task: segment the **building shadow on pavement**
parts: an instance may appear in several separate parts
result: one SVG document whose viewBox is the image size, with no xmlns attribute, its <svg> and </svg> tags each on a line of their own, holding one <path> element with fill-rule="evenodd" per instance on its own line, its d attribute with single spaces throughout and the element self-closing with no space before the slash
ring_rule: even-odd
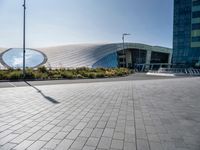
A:
<svg viewBox="0 0 200 150">
<path fill-rule="evenodd" d="M 47 96 L 40 90 L 26 81 L 24 81 L 27 85 L 33 88 L 39 93 L 46 99 L 51 102 L 55 104 L 58 104 L 61 103 L 52 98 L 48 96 Z"/>
</svg>

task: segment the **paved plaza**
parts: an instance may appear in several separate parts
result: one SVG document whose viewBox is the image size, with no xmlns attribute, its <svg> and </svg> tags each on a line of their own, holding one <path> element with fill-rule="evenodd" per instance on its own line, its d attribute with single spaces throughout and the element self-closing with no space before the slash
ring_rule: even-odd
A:
<svg viewBox="0 0 200 150">
<path fill-rule="evenodd" d="M 64 84 L 54 85 L 33 86 L 27 82 L 25 87 L 0 88 L 0 150 L 22 150 L 26 149 L 31 150 L 96 150 L 108 150 L 106 149 L 118 150 L 200 150 L 200 78 L 176 78 L 174 79 L 146 80 L 128 81 L 120 81 L 89 83 Z"/>
</svg>

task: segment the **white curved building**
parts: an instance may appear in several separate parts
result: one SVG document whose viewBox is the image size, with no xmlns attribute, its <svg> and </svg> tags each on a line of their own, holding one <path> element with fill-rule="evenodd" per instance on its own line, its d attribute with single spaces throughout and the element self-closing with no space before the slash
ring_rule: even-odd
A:
<svg viewBox="0 0 200 150">
<path fill-rule="evenodd" d="M 136 64 L 143 64 L 160 63 L 164 63 L 166 64 L 171 62 L 172 49 L 163 47 L 146 45 L 137 43 L 125 43 L 123 51 L 123 43 L 112 43 L 110 44 L 78 44 L 62 46 L 53 47 L 45 48 L 38 48 L 37 51 L 40 51 L 46 57 L 42 65 L 53 68 L 58 68 L 62 67 L 66 68 L 89 67 L 116 67 L 121 66 L 132 67 Z M 4 64 L 7 64 L 3 57 L 8 51 L 13 49 L 0 49 L 0 60 L 2 65 L 6 67 L 10 66 Z"/>
</svg>

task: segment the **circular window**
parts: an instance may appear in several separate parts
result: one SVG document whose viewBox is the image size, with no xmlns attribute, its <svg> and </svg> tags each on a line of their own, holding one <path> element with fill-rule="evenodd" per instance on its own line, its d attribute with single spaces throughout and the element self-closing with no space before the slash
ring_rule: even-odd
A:
<svg viewBox="0 0 200 150">
<path fill-rule="evenodd" d="M 23 49 L 19 48 L 11 48 L 13 49 L 9 49 L 1 54 L 1 60 L 3 65 L 9 68 L 22 68 L 23 66 Z M 47 59 L 46 55 L 41 52 L 37 50 L 30 49 L 26 49 L 25 58 L 25 66 L 29 68 L 32 68 L 37 67 L 45 63 L 46 63 Z"/>
</svg>

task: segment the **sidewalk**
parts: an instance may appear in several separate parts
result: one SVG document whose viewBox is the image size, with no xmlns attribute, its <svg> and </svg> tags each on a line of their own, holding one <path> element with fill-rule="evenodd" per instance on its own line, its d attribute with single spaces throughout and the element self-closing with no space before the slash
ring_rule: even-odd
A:
<svg viewBox="0 0 200 150">
<path fill-rule="evenodd" d="M 26 149 L 37 150 L 49 150 L 53 149 L 60 150 L 91 150 L 96 149 L 100 150 L 107 149 L 118 150 L 116 149 L 134 150 L 200 150 L 200 78 L 178 78 L 176 79 L 131 81 L 88 83 L 66 84 L 42 86 L 16 87 L 0 89 L 0 150 L 8 149 L 21 150 Z"/>
</svg>

